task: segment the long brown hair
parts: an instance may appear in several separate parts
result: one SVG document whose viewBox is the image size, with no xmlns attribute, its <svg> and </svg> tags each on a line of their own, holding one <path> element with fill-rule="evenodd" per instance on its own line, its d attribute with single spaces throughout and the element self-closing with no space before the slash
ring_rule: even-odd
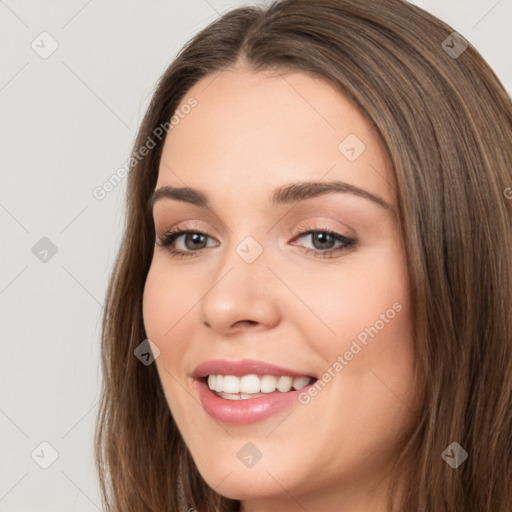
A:
<svg viewBox="0 0 512 512">
<path fill-rule="evenodd" d="M 282 0 L 265 7 L 241 7 L 228 12 L 197 34 L 183 49 L 161 77 L 138 134 L 132 154 L 145 144 L 156 128 L 169 121 L 192 85 L 202 78 L 242 64 L 255 70 L 300 71 L 325 79 L 353 102 L 377 131 L 392 162 L 396 178 L 400 218 L 406 248 L 418 364 L 422 375 L 420 420 L 397 459 L 393 482 L 407 481 L 401 510 L 409 512 L 510 512 L 512 505 L 512 236 L 512 154 L 512 101 L 499 79 L 471 44 L 467 48 L 451 27 L 421 9 L 402 0 Z M 155 243 L 154 225 L 145 205 L 156 184 L 163 137 L 145 158 L 134 160 L 129 172 L 124 237 L 108 286 L 102 328 L 103 388 L 95 435 L 96 463 L 106 512 L 219 511 L 237 510 L 240 502 L 222 497 L 204 482 L 171 416 L 155 365 L 144 366 L 134 355 L 135 348 L 146 338 L 142 314 L 142 295 Z M 442 453 L 452 442 L 458 442 L 469 456 L 456 470 L 443 460 Z M 405 475 L 401 464 L 412 458 L 415 462 Z"/>
</svg>

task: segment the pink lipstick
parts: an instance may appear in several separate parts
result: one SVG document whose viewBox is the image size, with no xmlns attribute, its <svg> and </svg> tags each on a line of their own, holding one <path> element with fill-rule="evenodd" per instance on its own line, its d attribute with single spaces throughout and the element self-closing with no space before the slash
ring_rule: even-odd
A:
<svg viewBox="0 0 512 512">
<path fill-rule="evenodd" d="M 196 387 L 200 401 L 205 411 L 218 422 L 237 424 L 246 424 L 263 420 L 297 403 L 299 394 L 305 391 L 316 382 L 317 377 L 307 372 L 274 365 L 266 362 L 245 359 L 237 361 L 219 360 L 210 360 L 199 365 L 192 374 L 196 381 Z"/>
</svg>

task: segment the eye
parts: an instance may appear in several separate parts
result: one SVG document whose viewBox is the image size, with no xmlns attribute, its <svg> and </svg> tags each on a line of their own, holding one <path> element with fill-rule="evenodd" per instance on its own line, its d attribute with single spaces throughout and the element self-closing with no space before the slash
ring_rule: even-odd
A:
<svg viewBox="0 0 512 512">
<path fill-rule="evenodd" d="M 350 249 L 356 246 L 357 241 L 353 238 L 348 237 L 340 233 L 333 231 L 328 228 L 313 228 L 309 226 L 306 226 L 299 229 L 302 233 L 297 238 L 302 238 L 309 237 L 313 248 L 303 247 L 304 252 L 307 254 L 311 253 L 316 256 L 323 257 L 328 257 L 339 252 Z"/>
<path fill-rule="evenodd" d="M 166 233 L 158 240 L 157 244 L 172 254 L 172 256 L 179 257 L 195 256 L 195 253 L 201 252 L 206 246 L 206 240 L 211 237 L 205 233 L 195 228 L 185 226 L 183 229 L 172 229 Z M 185 249 L 179 249 L 175 248 L 174 243 L 178 241 L 182 236 L 183 238 L 181 242 Z"/>
<path fill-rule="evenodd" d="M 208 247 L 207 240 L 212 237 L 192 226 L 185 226 L 179 229 L 172 229 L 164 234 L 164 236 L 158 240 L 157 244 L 166 250 L 174 257 L 194 257 Z M 300 233 L 294 240 L 309 237 L 314 248 L 302 247 L 305 253 L 312 253 L 316 256 L 321 257 L 328 257 L 336 253 L 355 247 L 357 241 L 340 233 L 331 230 L 327 228 L 313 228 L 309 226 L 304 226 L 299 229 Z M 182 249 L 176 248 L 175 243 L 181 238 Z"/>
</svg>

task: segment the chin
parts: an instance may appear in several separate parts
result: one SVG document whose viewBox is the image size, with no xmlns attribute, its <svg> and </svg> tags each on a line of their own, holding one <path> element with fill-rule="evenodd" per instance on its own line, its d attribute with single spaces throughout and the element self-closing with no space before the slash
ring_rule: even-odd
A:
<svg viewBox="0 0 512 512">
<path fill-rule="evenodd" d="M 256 465 L 251 468 L 245 468 L 240 462 L 240 468 L 233 467 L 231 463 L 222 463 L 217 467 L 208 466 L 207 468 L 198 466 L 200 474 L 210 487 L 223 496 L 227 498 L 238 500 L 244 500 L 268 497 L 275 497 L 284 492 L 283 488 L 289 490 L 295 487 L 296 483 L 290 475 L 290 472 L 281 465 L 268 464 L 264 465 L 261 459 Z"/>
</svg>

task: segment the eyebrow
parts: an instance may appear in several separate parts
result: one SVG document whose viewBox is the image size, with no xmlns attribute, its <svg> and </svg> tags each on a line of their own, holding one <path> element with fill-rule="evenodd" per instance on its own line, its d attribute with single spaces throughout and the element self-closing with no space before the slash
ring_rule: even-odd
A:
<svg viewBox="0 0 512 512">
<path fill-rule="evenodd" d="M 270 199 L 270 205 L 274 206 L 297 203 L 301 201 L 330 193 L 348 193 L 371 201 L 388 211 L 393 212 L 394 210 L 392 205 L 380 197 L 366 190 L 344 182 L 337 181 L 323 183 L 319 182 L 301 182 L 285 184 L 273 190 Z M 198 190 L 188 187 L 183 187 L 179 188 L 167 186 L 162 186 L 154 191 L 147 204 L 148 212 L 152 212 L 155 203 L 163 199 L 170 199 L 189 203 L 204 208 L 211 209 L 209 197 L 204 193 Z"/>
</svg>

